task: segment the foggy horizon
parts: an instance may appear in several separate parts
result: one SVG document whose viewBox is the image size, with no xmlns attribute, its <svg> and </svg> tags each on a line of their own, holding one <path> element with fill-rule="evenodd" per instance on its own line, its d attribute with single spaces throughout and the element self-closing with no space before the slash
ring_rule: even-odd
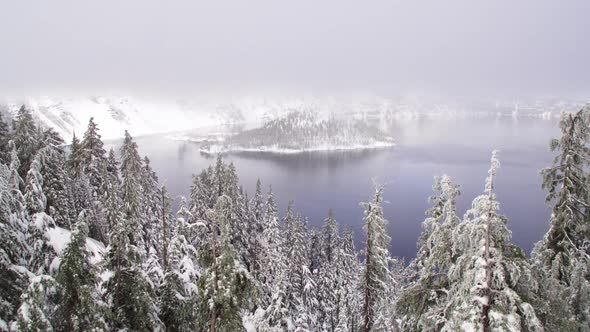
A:
<svg viewBox="0 0 590 332">
<path fill-rule="evenodd" d="M 376 1 L 369 5 L 333 1 L 318 3 L 307 1 L 289 4 L 258 1 L 240 4 L 179 2 L 163 5 L 153 1 L 103 2 L 94 4 L 59 1 L 29 5 L 22 3 L 5 3 L 0 14 L 0 40 L 5 50 L 0 56 L 0 87 L 3 95 L 48 95 L 56 93 L 77 95 L 120 94 L 170 96 L 190 96 L 211 93 L 227 95 L 369 94 L 392 97 L 408 95 L 511 98 L 547 96 L 570 98 L 587 98 L 590 86 L 588 82 L 590 50 L 586 31 L 590 31 L 590 24 L 586 17 L 590 3 L 580 0 L 561 3 L 548 1 L 496 2 L 484 4 L 461 1 L 425 4 L 396 1 Z"/>
</svg>

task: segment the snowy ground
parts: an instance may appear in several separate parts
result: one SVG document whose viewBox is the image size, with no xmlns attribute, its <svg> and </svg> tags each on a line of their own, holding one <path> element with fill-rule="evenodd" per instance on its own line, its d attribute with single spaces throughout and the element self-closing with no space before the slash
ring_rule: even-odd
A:
<svg viewBox="0 0 590 332">
<path fill-rule="evenodd" d="M 49 240 L 49 242 L 59 256 L 71 241 L 71 232 L 68 230 L 57 226 L 47 230 L 46 234 Z M 95 264 L 101 261 L 105 252 L 105 247 L 103 243 L 93 239 L 87 237 L 86 244 L 86 249 L 91 253 L 90 260 L 91 264 Z"/>
</svg>

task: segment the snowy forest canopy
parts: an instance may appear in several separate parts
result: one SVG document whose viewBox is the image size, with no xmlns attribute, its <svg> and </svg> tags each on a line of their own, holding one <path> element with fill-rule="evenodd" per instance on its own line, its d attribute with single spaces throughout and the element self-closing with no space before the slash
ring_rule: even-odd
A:
<svg viewBox="0 0 590 332">
<path fill-rule="evenodd" d="M 321 229 L 309 227 L 306 218 L 297 213 L 292 202 L 284 213 L 279 212 L 270 186 L 264 190 L 259 180 L 251 196 L 241 188 L 235 167 L 218 157 L 216 163 L 194 176 L 189 197 L 182 199 L 178 211 L 171 211 L 171 199 L 146 158 L 141 158 L 134 140 L 127 131 L 119 151 L 105 151 L 97 124 L 91 118 L 82 139 L 74 137 L 68 154 L 58 133 L 38 127 L 28 109 L 22 106 L 12 124 L 0 120 L 0 330 L 14 331 L 384 331 L 590 331 L 590 106 L 574 114 L 564 113 L 560 125 L 562 136 L 549 142 L 555 157 L 553 164 L 541 171 L 548 201 L 553 205 L 548 232 L 536 245 L 530 257 L 510 240 L 509 220 L 502 215 L 494 191 L 495 174 L 500 166 L 498 152 L 492 152 L 489 172 L 481 195 L 474 198 L 471 208 L 461 217 L 454 206 L 461 188 L 445 175 L 434 178 L 433 193 L 417 246 L 417 256 L 407 266 L 389 253 L 389 239 L 382 207 L 384 186 L 375 185 L 374 195 L 363 204 L 365 248 L 355 248 L 351 228 L 339 226 L 330 209 Z"/>
</svg>

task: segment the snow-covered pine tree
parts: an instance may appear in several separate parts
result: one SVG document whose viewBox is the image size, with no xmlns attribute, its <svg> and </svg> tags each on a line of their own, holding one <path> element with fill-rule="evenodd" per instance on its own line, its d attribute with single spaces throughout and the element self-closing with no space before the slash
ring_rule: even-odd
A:
<svg viewBox="0 0 590 332">
<path fill-rule="evenodd" d="M 123 202 L 119 197 L 117 190 L 111 190 L 105 207 L 107 219 L 111 227 L 109 245 L 105 254 L 106 268 L 111 271 L 105 283 L 107 305 L 111 306 L 112 318 L 110 329 L 152 330 L 161 330 L 163 326 L 157 314 L 157 308 L 153 299 L 153 290 L 146 274 L 142 268 L 144 254 L 140 253 L 140 249 L 131 241 L 132 226 L 125 217 L 127 212 L 123 208 Z"/>
<path fill-rule="evenodd" d="M 103 171 L 106 161 L 104 146 L 99 133 L 99 129 L 92 116 L 89 120 L 88 126 L 78 147 L 72 146 L 72 157 L 76 159 L 75 163 L 87 180 L 90 190 L 85 190 L 87 197 L 83 200 L 87 201 L 86 212 L 89 229 L 89 236 L 105 243 L 108 241 L 108 227 L 105 222 L 103 212 L 103 207 L 101 201 L 103 182 Z M 76 177 L 80 178 L 81 174 Z"/>
<path fill-rule="evenodd" d="M 283 250 L 284 250 L 283 254 L 287 259 L 287 265 L 289 261 L 288 257 L 292 257 L 291 255 L 294 249 L 294 244 L 293 233 L 295 229 L 295 213 L 293 209 L 294 201 L 289 201 L 281 226 L 282 238 L 284 242 L 282 246 Z"/>
<path fill-rule="evenodd" d="M 27 222 L 23 197 L 17 184 L 11 182 L 13 176 L 18 177 L 18 167 L 15 162 L 12 170 L 0 161 L 0 330 L 8 330 L 8 323 L 16 318 L 16 310 L 19 304 L 21 294 L 26 287 L 28 282 L 25 267 L 29 250 L 25 240 Z M 12 156 L 18 161 L 17 152 L 13 150 Z"/>
<path fill-rule="evenodd" d="M 368 332 L 372 331 L 374 323 L 382 314 L 380 306 L 386 294 L 386 283 L 389 271 L 388 268 L 389 246 L 390 238 L 387 234 L 386 227 L 387 221 L 384 217 L 382 205 L 383 199 L 383 186 L 376 185 L 372 201 L 367 203 L 362 203 L 364 209 L 364 226 L 366 237 L 365 258 L 362 285 L 363 298 L 362 321 L 362 331 Z"/>
<path fill-rule="evenodd" d="M 400 327 L 398 323 L 397 315 L 395 311 L 395 306 L 401 287 L 401 283 L 404 278 L 404 265 L 402 261 L 394 257 L 388 257 L 388 274 L 385 283 L 385 296 L 383 296 L 377 306 L 378 308 L 377 312 L 379 313 L 373 326 L 373 331 L 392 332 L 398 332 L 403 331 Z"/>
<path fill-rule="evenodd" d="M 450 285 L 447 274 L 450 267 L 454 261 L 454 256 L 452 250 L 452 235 L 460 220 L 457 215 L 455 202 L 460 193 L 459 186 L 453 184 L 449 176 L 445 175 L 434 179 L 433 190 L 438 193 L 429 199 L 434 206 L 426 212 L 427 216 L 422 225 L 423 231 L 419 239 L 417 255 L 408 268 L 408 274 L 409 284 L 403 289 L 397 302 L 398 311 L 403 317 L 403 330 L 410 331 L 437 330 L 445 323 L 445 305 Z"/>
<path fill-rule="evenodd" d="M 165 266 L 165 273 L 163 282 L 160 291 L 160 316 L 168 331 L 192 331 L 196 329 L 196 303 L 198 294 L 196 282 L 200 274 L 197 263 L 197 254 L 196 250 L 187 239 L 187 235 L 190 234 L 189 225 L 186 223 L 188 210 L 184 198 L 182 198 L 181 206 L 177 215 L 176 226 L 168 246 L 168 262 Z"/>
<path fill-rule="evenodd" d="M 475 198 L 470 209 L 466 214 L 463 222 L 456 227 L 453 236 L 453 252 L 456 256 L 454 264 L 450 267 L 448 275 L 451 286 L 445 307 L 447 319 L 440 331 L 474 330 L 479 331 L 543 331 L 543 327 L 538 319 L 530 302 L 534 297 L 534 291 L 537 286 L 531 267 L 522 249 L 509 243 L 510 232 L 506 225 L 507 219 L 498 213 L 499 206 L 494 193 L 494 180 L 499 164 L 496 151 L 493 151 L 491 161 L 491 166 L 485 184 L 484 194 Z"/>
<path fill-rule="evenodd" d="M 46 211 L 55 221 L 58 226 L 70 229 L 70 216 L 72 208 L 72 201 L 70 196 L 69 183 L 69 179 L 67 171 L 65 153 L 61 147 L 64 142 L 61 138 L 55 131 L 49 129 L 44 132 L 43 148 L 40 149 L 38 153 L 41 157 L 42 164 L 41 173 L 43 180 L 43 190 L 47 196 Z"/>
<path fill-rule="evenodd" d="M 3 171 L 8 172 L 5 186 L 5 190 L 3 190 L 2 199 L 7 207 L 1 211 L 6 214 L 6 224 L 13 240 L 3 244 L 7 246 L 7 251 L 10 252 L 9 256 L 14 264 L 25 266 L 30 252 L 29 248 L 26 242 L 26 235 L 28 232 L 28 227 L 29 223 L 26 208 L 25 198 L 21 190 L 23 181 L 18 173 L 19 165 L 18 155 L 14 147 L 11 152 L 11 159 L 10 166 Z"/>
<path fill-rule="evenodd" d="M 200 307 L 200 316 L 199 325 L 201 330 L 218 331 L 245 331 L 240 312 L 245 309 L 244 305 L 249 302 L 252 290 L 251 276 L 237 258 L 236 250 L 231 243 L 230 236 L 229 220 L 231 212 L 231 200 L 227 195 L 222 195 L 218 199 L 214 209 L 208 211 L 207 216 L 212 227 L 209 247 L 212 259 L 203 262 L 204 271 L 199 281 Z"/>
<path fill-rule="evenodd" d="M 103 331 L 108 329 L 105 320 L 105 308 L 99 296 L 97 288 L 97 268 L 93 266 L 89 259 L 90 254 L 86 248 L 86 242 L 88 231 L 88 227 L 84 213 L 82 213 L 75 224 L 71 236 L 71 240 L 60 256 L 61 260 L 56 279 L 59 286 L 59 301 L 56 309 L 54 326 L 57 330 L 70 331 Z"/>
<path fill-rule="evenodd" d="M 318 323 L 318 312 L 321 305 L 317 295 L 318 289 L 317 284 L 312 273 L 309 268 L 310 262 L 306 253 L 309 250 L 307 244 L 307 232 L 306 225 L 301 216 L 297 216 L 294 221 L 293 234 L 293 250 L 290 257 L 287 257 L 291 273 L 291 277 L 288 284 L 297 286 L 292 289 L 294 296 L 296 306 L 292 316 L 295 320 L 296 332 L 299 328 L 302 331 L 308 328 L 315 328 Z"/>
<path fill-rule="evenodd" d="M 575 114 L 563 114 L 560 122 L 561 138 L 550 140 L 550 150 L 557 153 L 552 166 L 541 171 L 543 178 L 543 188 L 548 190 L 547 201 L 554 202 L 550 227 L 543 240 L 536 244 L 532 255 L 535 263 L 541 270 L 541 283 L 553 286 L 541 288 L 545 305 L 537 310 L 548 329 L 590 330 L 590 226 L 590 192 L 589 188 L 590 178 L 588 171 L 590 163 L 590 104 Z M 572 326 L 572 322 L 576 322 L 576 326 Z"/>
<path fill-rule="evenodd" d="M 293 319 L 297 319 L 298 313 L 301 309 L 305 309 L 306 318 L 307 316 L 307 309 L 304 305 L 302 308 L 302 298 L 304 286 L 303 273 L 304 268 L 308 268 L 307 253 L 307 247 L 305 242 L 306 232 L 302 221 L 300 217 L 295 215 L 293 209 L 293 202 L 291 201 L 288 205 L 285 216 L 283 219 L 283 236 L 284 242 L 283 246 L 287 281 L 285 292 L 287 296 L 287 307 L 290 315 Z"/>
<path fill-rule="evenodd" d="M 140 257 L 145 257 L 148 253 L 145 239 L 144 228 L 144 197 L 141 185 L 142 181 L 142 162 L 138 152 L 138 147 L 129 133 L 125 130 L 125 135 L 121 151 L 121 174 L 122 178 L 121 189 L 121 198 L 123 202 L 122 206 L 125 214 L 125 219 L 129 229 L 130 244 L 136 247 L 136 252 Z M 143 262 L 143 258 L 139 259 Z"/>
<path fill-rule="evenodd" d="M 143 214 L 144 218 L 143 225 L 143 231 L 146 243 L 146 250 L 151 251 L 157 255 L 162 262 L 163 242 L 163 228 L 162 219 L 170 220 L 169 199 L 166 194 L 162 193 L 158 181 L 158 177 L 151 167 L 149 157 L 144 157 L 143 161 L 142 174 L 140 178 L 140 183 L 143 193 L 142 198 Z"/>
<path fill-rule="evenodd" d="M 47 235 L 48 230 L 55 227 L 54 221 L 50 216 L 45 213 L 46 202 L 46 198 L 42 189 L 43 183 L 43 179 L 40 173 L 41 166 L 40 155 L 38 155 L 33 160 L 29 171 L 27 175 L 25 194 L 25 200 L 30 216 L 27 238 L 27 242 L 31 247 L 31 254 L 28 265 L 29 270 L 38 275 L 44 274 L 49 275 L 52 273 L 53 261 L 57 254 L 54 249 L 50 244 Z"/>
<path fill-rule="evenodd" d="M 47 200 L 43 190 L 43 179 L 41 173 L 42 155 L 38 154 L 37 157 L 32 160 L 31 165 L 26 177 L 25 196 L 25 200 L 28 211 L 31 215 L 38 213 L 45 212 L 45 209 Z"/>
<path fill-rule="evenodd" d="M 261 267 L 262 292 L 261 297 L 262 303 L 268 305 L 276 292 L 278 292 L 277 287 L 284 286 L 284 280 L 280 280 L 286 278 L 285 267 L 285 261 L 282 246 L 283 242 L 279 227 L 278 220 L 277 209 L 271 187 L 269 187 L 269 191 L 267 195 L 266 207 L 263 224 L 262 248 Z M 286 291 L 282 288 L 281 292 Z"/>
<path fill-rule="evenodd" d="M 354 244 L 354 236 L 353 231 L 350 227 L 345 226 L 343 232 L 342 240 L 338 258 L 342 269 L 342 292 L 340 298 L 340 313 L 338 319 L 338 324 L 336 331 L 344 332 L 345 331 L 359 331 L 362 324 L 361 316 L 362 310 L 361 275 L 361 265 Z"/>
<path fill-rule="evenodd" d="M 100 197 L 100 192 L 102 181 L 102 170 L 103 166 L 106 161 L 104 146 L 99 133 L 99 129 L 92 116 L 89 120 L 87 129 L 80 144 L 79 151 L 82 170 L 88 177 L 94 193 L 96 197 Z"/>
<path fill-rule="evenodd" d="M 260 179 L 257 179 L 255 193 L 251 204 L 252 208 L 248 227 L 249 241 L 249 259 L 250 263 L 249 270 L 257 282 L 261 282 L 260 270 L 262 266 L 261 260 L 262 256 L 262 243 L 263 229 L 262 221 L 264 220 L 263 199 Z"/>
<path fill-rule="evenodd" d="M 193 236 L 189 239 L 193 245 L 198 251 L 201 259 L 208 255 L 206 248 L 208 242 L 209 244 L 209 226 L 210 220 L 205 216 L 206 212 L 214 206 L 215 202 L 212 202 L 212 198 L 214 194 L 212 176 L 214 170 L 210 167 L 206 168 L 198 175 L 194 175 L 189 198 L 189 211 L 195 223 L 198 222 L 204 223 L 207 227 L 202 227 L 194 230 Z"/>
<path fill-rule="evenodd" d="M 119 163 L 116 157 L 115 152 L 113 148 L 109 149 L 108 155 L 106 163 L 106 169 L 108 176 L 116 180 L 115 183 L 120 183 L 119 170 Z M 105 177 L 103 175 L 103 182 L 105 181 Z"/>
<path fill-rule="evenodd" d="M 83 172 L 83 164 L 81 146 L 80 141 L 76 135 L 73 131 L 71 146 L 70 144 L 70 153 L 68 157 L 67 163 L 69 174 L 74 178 L 78 178 Z"/>
<path fill-rule="evenodd" d="M 318 299 L 320 303 L 319 321 L 319 325 L 328 331 L 333 332 L 338 324 L 338 319 L 340 308 L 339 296 L 341 291 L 339 278 L 341 277 L 339 262 L 337 259 L 338 252 L 340 248 L 340 239 L 338 225 L 331 209 L 329 211 L 322 228 L 320 245 L 321 249 L 319 265 L 318 282 Z"/>
<path fill-rule="evenodd" d="M 8 123 L 3 120 L 3 116 L 0 110 L 0 162 L 1 162 L 7 165 L 10 163 L 10 155 L 9 142 L 11 134 L 9 128 Z"/>
<path fill-rule="evenodd" d="M 36 276 L 32 276 L 30 283 L 21 298 L 21 303 L 18 312 L 18 320 L 11 325 L 10 330 L 27 332 L 46 331 L 53 331 L 55 322 L 54 317 L 59 299 L 59 286 L 53 277 L 43 274 Z"/>
<path fill-rule="evenodd" d="M 31 113 L 29 109 L 22 105 L 17 114 L 14 124 L 14 131 L 12 135 L 13 146 L 16 148 L 20 162 L 19 174 L 21 178 L 25 178 L 31 163 L 35 156 L 39 147 L 39 141 L 40 139 L 39 134 Z"/>
</svg>

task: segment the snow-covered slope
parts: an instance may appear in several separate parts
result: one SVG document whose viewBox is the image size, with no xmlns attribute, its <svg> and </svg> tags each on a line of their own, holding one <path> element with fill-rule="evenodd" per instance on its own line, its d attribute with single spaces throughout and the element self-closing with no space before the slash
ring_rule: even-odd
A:
<svg viewBox="0 0 590 332">
<path fill-rule="evenodd" d="M 80 136 L 85 130 L 90 117 L 94 117 L 100 128 L 103 139 L 113 139 L 122 137 L 126 129 L 136 136 L 149 134 L 187 131 L 193 129 L 231 127 L 236 125 L 256 128 L 293 112 L 311 112 L 316 114 L 319 120 L 335 116 L 363 121 L 369 120 L 383 122 L 401 118 L 410 119 L 425 117 L 450 117 L 499 116 L 555 118 L 563 111 L 577 111 L 583 104 L 579 102 L 564 101 L 557 99 L 541 99 L 529 101 L 513 101 L 442 99 L 415 97 L 393 98 L 383 98 L 374 96 L 352 97 L 325 97 L 309 96 L 265 98 L 259 97 L 193 97 L 189 99 L 159 99 L 120 97 L 99 97 L 66 98 L 50 97 L 36 98 L 0 99 L 0 110 L 14 115 L 23 103 L 32 109 L 35 117 L 47 127 L 54 127 L 68 143 L 74 131 Z"/>
<path fill-rule="evenodd" d="M 68 142 L 74 132 L 80 136 L 86 129 L 88 121 L 92 116 L 99 126 L 103 139 L 112 139 L 122 137 L 125 130 L 130 130 L 133 135 L 142 135 L 190 129 L 221 124 L 224 120 L 216 113 L 199 112 L 189 108 L 181 102 L 171 102 L 151 101 L 127 98 L 98 97 L 80 98 L 69 98 L 59 99 L 46 97 L 38 99 L 10 100 L 4 103 L 5 107 L 12 115 L 16 113 L 21 104 L 25 104 L 32 109 L 34 117 L 47 127 L 52 127 L 61 134 Z"/>
</svg>

